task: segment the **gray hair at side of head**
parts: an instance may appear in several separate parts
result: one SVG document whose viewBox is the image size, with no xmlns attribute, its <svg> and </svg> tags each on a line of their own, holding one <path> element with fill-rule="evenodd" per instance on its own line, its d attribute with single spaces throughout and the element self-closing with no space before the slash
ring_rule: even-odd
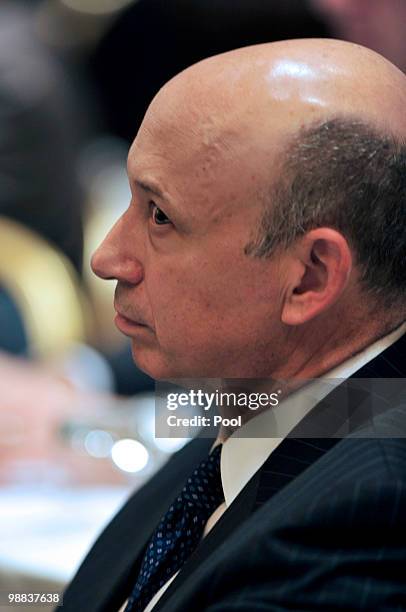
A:
<svg viewBox="0 0 406 612">
<path fill-rule="evenodd" d="M 382 134 L 360 120 L 338 117 L 304 128 L 288 143 L 281 169 L 281 178 L 268 190 L 261 219 L 252 239 L 245 249 L 247 256 L 270 257 L 278 247 L 287 248 L 308 231 L 323 226 L 334 228 L 343 234 L 352 249 L 361 273 L 361 284 L 366 291 L 377 298 L 378 303 L 387 307 L 396 303 L 405 305 L 406 285 L 406 143 Z"/>
</svg>

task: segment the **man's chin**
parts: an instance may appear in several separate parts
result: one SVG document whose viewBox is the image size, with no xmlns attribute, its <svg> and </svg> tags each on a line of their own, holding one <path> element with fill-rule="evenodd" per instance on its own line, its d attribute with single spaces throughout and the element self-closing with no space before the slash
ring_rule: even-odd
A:
<svg viewBox="0 0 406 612">
<path fill-rule="evenodd" d="M 140 347 L 138 342 L 132 341 L 131 345 L 132 357 L 137 368 L 155 380 L 160 381 L 166 381 L 173 378 L 176 378 L 176 375 L 171 367 L 167 364 L 164 361 L 157 351 Z"/>
<path fill-rule="evenodd" d="M 176 367 L 173 358 L 170 362 L 165 359 L 159 351 L 151 349 L 141 348 L 138 343 L 132 341 L 132 354 L 133 360 L 138 369 L 157 381 L 167 383 L 178 385 L 189 381 L 200 380 L 205 377 L 200 373 L 197 375 L 191 372 L 190 367 Z"/>
<path fill-rule="evenodd" d="M 170 383 L 178 385 L 186 384 L 189 385 L 200 383 L 204 380 L 206 385 L 218 385 L 220 379 L 226 377 L 227 372 L 221 372 L 221 374 L 211 366 L 210 368 L 200 363 L 192 363 L 190 359 L 185 361 L 181 359 L 177 360 L 172 354 L 169 358 L 156 346 L 147 346 L 133 339 L 131 343 L 132 355 L 134 362 L 138 369 L 157 381 Z M 231 375 L 230 378 L 236 377 Z"/>
</svg>

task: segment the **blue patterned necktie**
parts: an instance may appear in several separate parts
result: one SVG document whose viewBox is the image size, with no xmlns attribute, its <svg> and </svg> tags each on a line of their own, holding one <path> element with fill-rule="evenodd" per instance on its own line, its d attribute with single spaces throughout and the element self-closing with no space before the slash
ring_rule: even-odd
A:
<svg viewBox="0 0 406 612">
<path fill-rule="evenodd" d="M 213 512 L 224 500 L 224 496 L 221 482 L 220 467 L 221 445 L 218 445 L 208 457 L 203 460 L 188 479 L 182 490 L 156 528 L 147 546 L 137 581 L 126 606 L 125 612 L 136 611 L 142 611 L 160 588 L 180 569 L 200 542 L 206 522 Z"/>
</svg>

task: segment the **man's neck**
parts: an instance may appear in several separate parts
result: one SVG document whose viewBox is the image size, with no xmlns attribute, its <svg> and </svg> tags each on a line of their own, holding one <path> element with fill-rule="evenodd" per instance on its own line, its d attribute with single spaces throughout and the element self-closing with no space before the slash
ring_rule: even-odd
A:
<svg viewBox="0 0 406 612">
<path fill-rule="evenodd" d="M 276 368 L 268 379 L 244 379 L 222 380 L 221 392 L 238 395 L 245 394 L 247 398 L 247 407 L 249 403 L 248 398 L 258 394 L 275 395 L 283 400 L 294 392 L 307 385 L 315 379 L 325 376 L 341 376 L 337 371 L 344 372 L 345 368 L 338 367 L 354 361 L 362 364 L 375 357 L 382 350 L 379 346 L 377 352 L 369 349 L 378 343 L 381 339 L 388 338 L 389 345 L 401 335 L 406 331 L 406 322 L 377 329 L 373 335 L 348 337 L 337 343 L 333 333 L 327 340 L 328 344 L 302 359 L 302 365 L 295 370 L 291 366 L 295 362 L 283 364 L 278 371 Z M 227 419 L 240 416 L 243 425 L 258 414 L 272 408 L 268 406 L 261 406 L 254 411 L 241 405 L 220 407 L 221 415 Z M 223 442 L 235 431 L 237 427 L 222 427 L 219 432 L 218 440 Z M 366 358 L 361 357 L 365 354 Z"/>
</svg>

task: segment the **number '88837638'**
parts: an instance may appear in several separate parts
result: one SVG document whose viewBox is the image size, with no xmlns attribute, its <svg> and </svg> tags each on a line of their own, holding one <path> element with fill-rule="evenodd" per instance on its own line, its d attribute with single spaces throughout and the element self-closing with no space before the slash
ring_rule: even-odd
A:
<svg viewBox="0 0 406 612">
<path fill-rule="evenodd" d="M 58 593 L 34 593 L 18 592 L 12 593 L 7 593 L 6 603 L 11 604 L 56 604 L 61 603 L 61 595 Z"/>
</svg>

